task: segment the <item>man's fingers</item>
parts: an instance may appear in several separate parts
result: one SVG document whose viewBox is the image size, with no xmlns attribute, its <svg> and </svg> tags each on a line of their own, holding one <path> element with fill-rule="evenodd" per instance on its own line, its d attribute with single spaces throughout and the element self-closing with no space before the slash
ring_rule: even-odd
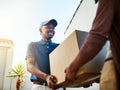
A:
<svg viewBox="0 0 120 90">
<path fill-rule="evenodd" d="M 54 76 L 52 74 L 50 78 L 54 84 L 57 83 L 57 78 Z"/>
</svg>

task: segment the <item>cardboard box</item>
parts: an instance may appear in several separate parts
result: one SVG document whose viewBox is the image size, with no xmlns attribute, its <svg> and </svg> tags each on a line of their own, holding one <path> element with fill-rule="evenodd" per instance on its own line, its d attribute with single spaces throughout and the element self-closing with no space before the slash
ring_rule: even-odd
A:
<svg viewBox="0 0 120 90">
<path fill-rule="evenodd" d="M 58 80 L 58 84 L 62 84 L 64 88 L 65 87 L 80 87 L 87 84 L 95 82 L 97 80 L 99 80 L 102 67 L 104 63 L 105 58 L 107 51 L 107 44 L 106 44 L 97 56 L 91 61 L 81 67 L 78 72 L 76 76 L 77 76 L 77 80 L 75 82 L 69 83 L 65 82 L 65 75 L 64 71 L 67 66 L 71 63 L 78 53 L 81 46 L 84 42 L 86 37 L 87 37 L 88 33 L 87 32 L 79 31 L 76 30 L 62 42 L 50 55 L 50 62 L 51 74 L 57 76 Z"/>
</svg>

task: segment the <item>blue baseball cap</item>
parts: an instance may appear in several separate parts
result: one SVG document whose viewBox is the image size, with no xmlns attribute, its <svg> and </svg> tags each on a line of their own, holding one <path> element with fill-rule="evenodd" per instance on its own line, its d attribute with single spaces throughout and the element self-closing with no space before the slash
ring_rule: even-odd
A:
<svg viewBox="0 0 120 90">
<path fill-rule="evenodd" d="M 55 28 L 57 25 L 57 21 L 54 19 L 50 19 L 52 20 L 47 20 L 42 22 L 40 25 L 39 29 L 41 29 L 41 27 L 49 23 L 51 23 Z"/>
</svg>

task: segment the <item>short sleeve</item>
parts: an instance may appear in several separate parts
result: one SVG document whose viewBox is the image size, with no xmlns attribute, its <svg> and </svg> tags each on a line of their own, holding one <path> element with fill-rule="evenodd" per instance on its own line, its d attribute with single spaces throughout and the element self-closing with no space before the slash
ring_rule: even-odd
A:
<svg viewBox="0 0 120 90">
<path fill-rule="evenodd" d="M 35 47 L 33 42 L 29 43 L 27 48 L 26 59 L 29 58 L 35 58 Z"/>
</svg>

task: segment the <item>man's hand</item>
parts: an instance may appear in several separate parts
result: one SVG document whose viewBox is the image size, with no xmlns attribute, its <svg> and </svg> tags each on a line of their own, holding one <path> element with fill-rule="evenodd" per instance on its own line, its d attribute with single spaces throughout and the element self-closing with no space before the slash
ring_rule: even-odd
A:
<svg viewBox="0 0 120 90">
<path fill-rule="evenodd" d="M 65 78 L 66 82 L 73 82 L 76 78 L 76 72 L 72 71 L 69 70 L 71 69 L 67 67 L 65 70 L 66 77 Z"/>
<path fill-rule="evenodd" d="M 52 75 L 48 75 L 50 76 L 47 76 L 46 80 L 49 87 L 53 89 L 54 90 L 56 87 L 57 82 L 57 78 L 54 76 Z"/>
</svg>

